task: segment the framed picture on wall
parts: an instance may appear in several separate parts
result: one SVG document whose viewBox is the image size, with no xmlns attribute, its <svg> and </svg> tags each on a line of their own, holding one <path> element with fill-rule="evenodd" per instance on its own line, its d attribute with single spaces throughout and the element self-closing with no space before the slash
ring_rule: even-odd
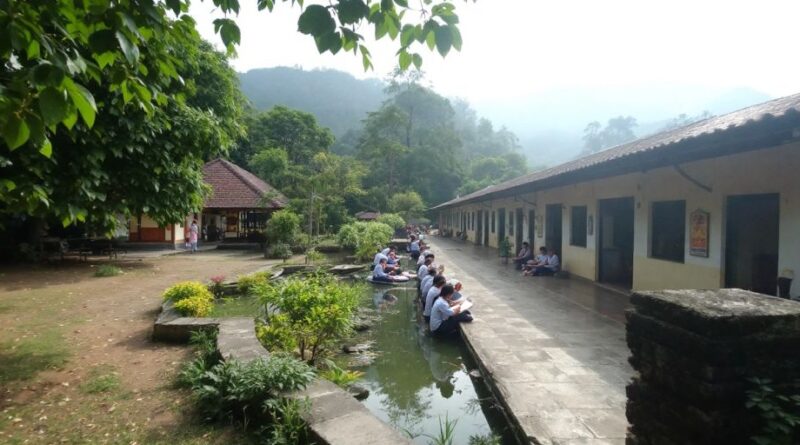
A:
<svg viewBox="0 0 800 445">
<path fill-rule="evenodd" d="M 694 211 L 690 215 L 690 255 L 700 257 L 709 257 L 709 237 L 710 229 L 709 225 L 710 217 L 710 213 L 699 209 Z"/>
</svg>

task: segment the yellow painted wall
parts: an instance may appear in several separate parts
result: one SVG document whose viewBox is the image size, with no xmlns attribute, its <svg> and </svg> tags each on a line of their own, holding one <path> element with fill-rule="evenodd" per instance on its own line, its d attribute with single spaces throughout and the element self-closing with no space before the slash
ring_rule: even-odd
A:
<svg viewBox="0 0 800 445">
<path fill-rule="evenodd" d="M 727 197 L 735 195 L 769 193 L 780 193 L 779 271 L 788 270 L 796 274 L 791 295 L 800 295 L 800 143 L 689 163 L 681 165 L 684 171 L 699 182 L 711 188 L 711 193 L 683 178 L 672 166 L 530 193 L 516 197 L 486 201 L 448 210 L 456 214 L 461 210 L 482 210 L 490 212 L 505 208 L 508 229 L 508 213 L 522 207 L 526 220 L 522 228 L 527 240 L 528 210 L 533 209 L 537 215 L 536 222 L 545 223 L 545 209 L 548 204 L 564 205 L 562 217 L 562 261 L 564 269 L 576 275 L 594 280 L 597 273 L 597 255 L 598 229 L 597 204 L 600 199 L 630 197 L 634 198 L 634 289 L 650 289 L 684 287 L 713 288 L 724 285 L 724 222 Z M 686 200 L 686 219 L 685 254 L 683 263 L 649 258 L 650 212 L 653 201 Z M 708 259 L 689 255 L 689 214 L 698 209 L 710 212 L 710 247 Z M 570 206 L 585 205 L 594 223 L 592 234 L 587 235 L 587 248 L 570 246 Z M 546 232 L 543 226 L 542 237 L 536 237 L 532 244 L 536 250 L 543 245 Z M 497 240 L 504 234 L 490 232 L 489 245 L 497 248 Z M 470 241 L 475 242 L 474 229 L 468 232 Z M 458 221 L 453 220 L 457 232 Z M 508 236 L 513 244 L 515 236 Z"/>
</svg>

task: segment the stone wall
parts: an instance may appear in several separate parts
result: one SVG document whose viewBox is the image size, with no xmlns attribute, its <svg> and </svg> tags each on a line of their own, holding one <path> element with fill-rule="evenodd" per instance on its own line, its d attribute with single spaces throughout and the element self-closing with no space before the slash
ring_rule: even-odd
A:
<svg viewBox="0 0 800 445">
<path fill-rule="evenodd" d="M 772 379 L 774 388 L 786 387 L 800 376 L 800 303 L 774 298 L 737 289 L 688 290 L 637 292 L 630 297 L 634 308 L 627 313 L 627 341 L 631 352 L 630 363 L 638 373 L 627 388 L 627 415 L 630 425 L 627 441 L 628 445 L 748 444 L 761 427 L 759 416 L 746 407 L 746 391 L 754 385 L 748 380 L 755 377 Z"/>
</svg>

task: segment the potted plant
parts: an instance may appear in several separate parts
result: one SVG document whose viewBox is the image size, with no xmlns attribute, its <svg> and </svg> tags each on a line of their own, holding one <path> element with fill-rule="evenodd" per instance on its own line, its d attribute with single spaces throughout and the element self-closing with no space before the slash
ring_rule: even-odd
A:
<svg viewBox="0 0 800 445">
<path fill-rule="evenodd" d="M 510 242 L 506 236 L 500 242 L 498 246 L 499 252 L 500 257 L 503 258 L 503 263 L 508 265 L 508 260 L 512 250 L 512 246 Z"/>
</svg>

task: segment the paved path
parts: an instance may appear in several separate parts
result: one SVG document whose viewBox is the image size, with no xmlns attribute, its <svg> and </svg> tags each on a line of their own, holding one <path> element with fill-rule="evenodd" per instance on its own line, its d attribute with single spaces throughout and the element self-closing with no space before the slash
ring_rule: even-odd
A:
<svg viewBox="0 0 800 445">
<path fill-rule="evenodd" d="M 437 263 L 446 265 L 445 275 L 462 281 L 465 293 L 476 302 L 474 323 L 462 325 L 464 336 L 486 372 L 491 375 L 496 389 L 511 418 L 534 444 L 624 444 L 627 425 L 625 414 L 625 385 L 634 372 L 627 363 L 628 349 L 625 342 L 624 319 L 627 297 L 605 290 L 583 280 L 570 280 L 548 277 L 523 277 L 510 265 L 502 265 L 495 249 L 434 237 L 433 244 Z"/>
</svg>

